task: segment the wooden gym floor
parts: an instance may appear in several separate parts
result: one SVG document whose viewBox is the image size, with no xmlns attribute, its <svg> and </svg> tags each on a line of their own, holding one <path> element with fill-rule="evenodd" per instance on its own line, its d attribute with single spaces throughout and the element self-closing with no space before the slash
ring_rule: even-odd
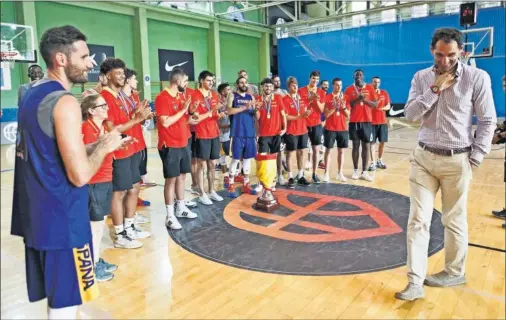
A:
<svg viewBox="0 0 506 320">
<path fill-rule="evenodd" d="M 366 274 L 339 276 L 320 276 L 316 277 L 270 274 L 239 269 L 210 261 L 188 252 L 173 242 L 164 226 L 165 213 L 162 187 L 154 187 L 141 192 L 142 198 L 151 201 L 151 207 L 139 208 L 139 212 L 150 215 L 152 222 L 144 227 L 154 234 L 151 238 L 142 241 L 145 247 L 135 250 L 113 249 L 111 238 L 105 234 L 103 241 L 103 258 L 120 266 L 112 281 L 99 284 L 101 295 L 99 299 L 82 307 L 79 314 L 82 319 L 125 318 L 168 319 L 283 319 L 287 318 L 310 319 L 376 319 L 419 318 L 442 319 L 462 318 L 477 319 L 505 319 L 505 252 L 470 246 L 467 264 L 467 285 L 455 288 L 440 289 L 426 287 L 426 298 L 415 302 L 396 301 L 392 295 L 406 285 L 406 267 Z M 46 318 L 46 301 L 29 304 L 26 291 L 23 241 L 10 235 L 13 174 L 13 146 L 1 146 L 1 318 L 20 319 Z M 504 155 L 503 147 L 494 146 L 481 167 L 474 172 L 469 197 L 469 230 L 471 243 L 505 250 L 505 231 L 501 227 L 503 221 L 493 218 L 490 212 L 504 207 L 503 159 Z M 387 145 L 384 160 L 389 169 L 375 172 L 375 182 L 371 183 L 349 179 L 348 183 L 368 186 L 408 195 L 408 158 L 417 143 L 417 128 L 399 120 L 390 120 L 390 141 Z M 157 150 L 150 147 L 148 167 L 150 180 L 163 185 L 161 165 Z M 429 258 L 429 273 L 440 271 L 444 265 L 444 249 Z M 345 155 L 345 175 L 349 178 L 352 172 L 350 148 Z M 156 132 L 151 130 L 151 146 L 156 147 Z M 436 209 L 441 210 L 441 201 L 436 200 Z M 221 174 L 217 173 L 219 183 L 221 184 Z M 335 169 L 330 178 L 335 178 Z M 333 168 L 336 163 L 334 153 Z"/>
</svg>

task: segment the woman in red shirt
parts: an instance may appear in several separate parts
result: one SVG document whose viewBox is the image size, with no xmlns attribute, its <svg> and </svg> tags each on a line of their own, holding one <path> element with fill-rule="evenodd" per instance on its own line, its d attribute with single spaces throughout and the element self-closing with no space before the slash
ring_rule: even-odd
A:
<svg viewBox="0 0 506 320">
<path fill-rule="evenodd" d="M 95 266 L 95 273 L 97 281 L 101 282 L 110 280 L 115 276 L 111 273 L 117 269 L 116 265 L 105 262 L 100 256 L 100 246 L 103 234 L 106 216 L 110 213 L 112 196 L 112 169 L 113 153 L 110 153 L 104 160 L 101 167 L 89 182 L 88 188 L 89 196 L 89 207 L 92 235 L 92 241 Z M 84 144 L 88 145 L 96 143 L 101 135 L 107 131 L 104 122 L 108 116 L 108 106 L 103 97 L 97 94 L 85 96 L 82 102 L 81 107 L 83 118 L 82 131 Z"/>
</svg>

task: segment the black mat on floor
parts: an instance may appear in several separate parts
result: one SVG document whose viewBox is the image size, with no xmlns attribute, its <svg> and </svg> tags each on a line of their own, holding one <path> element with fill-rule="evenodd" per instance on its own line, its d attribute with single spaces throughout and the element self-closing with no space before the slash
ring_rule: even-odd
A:
<svg viewBox="0 0 506 320">
<path fill-rule="evenodd" d="M 226 190 L 219 193 L 226 199 L 211 206 L 200 205 L 195 211 L 199 216 L 196 220 L 179 219 L 183 226 L 183 230 L 169 231 L 170 236 L 185 249 L 202 257 L 234 267 L 271 273 L 306 275 L 332 275 L 366 273 L 398 267 L 406 264 L 406 230 L 409 212 L 409 197 L 382 190 L 352 185 L 330 183 L 303 187 L 298 187 L 294 190 L 280 189 L 276 192 L 282 206 L 273 213 L 258 212 L 253 207 L 257 196 L 243 195 L 236 199 L 228 199 Z M 444 230 L 441 221 L 441 214 L 434 209 L 430 231 L 431 235 L 428 253 L 430 256 L 443 248 Z"/>
</svg>

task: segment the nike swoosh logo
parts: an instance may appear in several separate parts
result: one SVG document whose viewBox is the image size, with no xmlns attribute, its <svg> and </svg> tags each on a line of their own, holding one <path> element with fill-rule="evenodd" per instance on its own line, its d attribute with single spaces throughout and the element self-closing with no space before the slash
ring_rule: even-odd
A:
<svg viewBox="0 0 506 320">
<path fill-rule="evenodd" d="M 400 115 L 400 114 L 404 113 L 404 108 L 397 110 L 390 109 L 389 111 L 389 115 L 392 116 Z"/>
<path fill-rule="evenodd" d="M 171 72 L 175 67 L 178 67 L 183 65 L 187 63 L 188 63 L 188 61 L 181 63 L 170 66 L 167 61 L 165 65 L 165 69 L 167 72 Z"/>
</svg>

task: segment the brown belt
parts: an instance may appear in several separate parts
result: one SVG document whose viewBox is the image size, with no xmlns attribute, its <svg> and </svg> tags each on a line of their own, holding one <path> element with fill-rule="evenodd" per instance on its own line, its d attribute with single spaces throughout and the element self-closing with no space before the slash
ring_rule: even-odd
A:
<svg viewBox="0 0 506 320">
<path fill-rule="evenodd" d="M 422 142 L 419 142 L 419 146 L 428 151 L 437 155 L 446 156 L 450 156 L 454 155 L 468 152 L 472 150 L 471 146 L 463 148 L 453 149 L 447 149 L 433 148 Z"/>
</svg>

